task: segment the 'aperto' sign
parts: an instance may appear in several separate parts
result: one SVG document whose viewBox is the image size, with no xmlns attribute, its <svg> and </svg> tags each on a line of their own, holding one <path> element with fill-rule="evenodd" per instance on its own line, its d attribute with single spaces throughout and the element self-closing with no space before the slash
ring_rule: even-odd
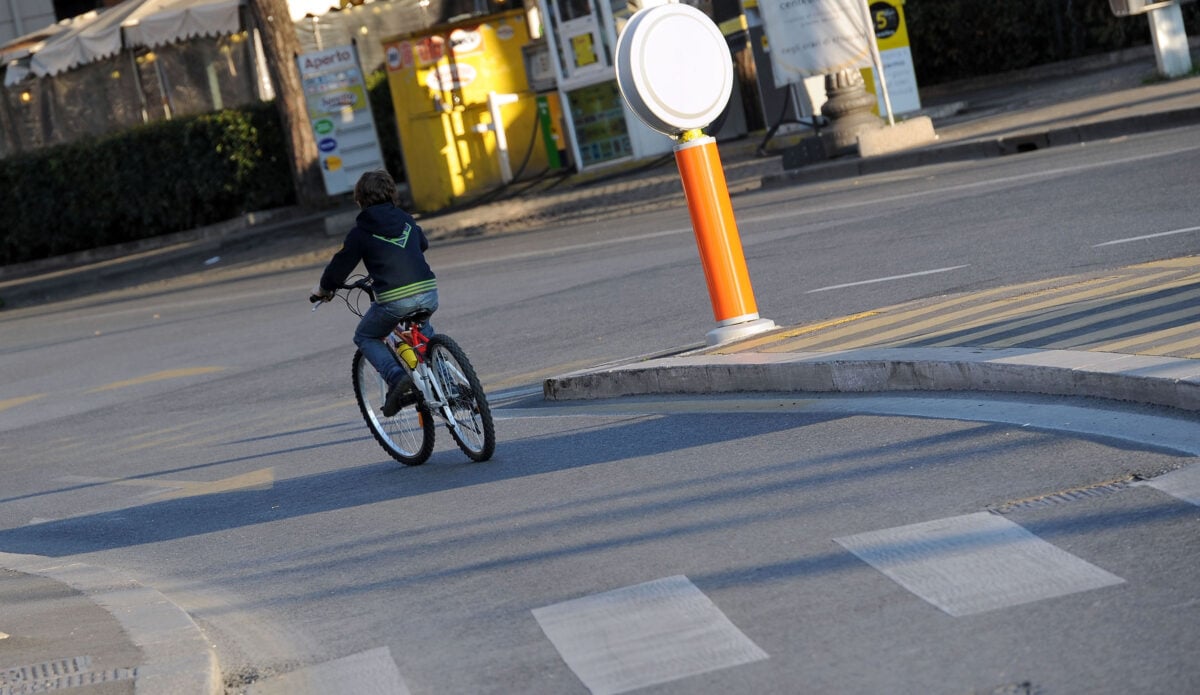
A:
<svg viewBox="0 0 1200 695">
<path fill-rule="evenodd" d="M 355 47 L 351 44 L 297 56 L 297 60 L 312 129 L 317 140 L 321 168 L 327 193 L 333 196 L 351 191 L 360 175 L 366 171 L 385 168 L 364 79 Z"/>
</svg>

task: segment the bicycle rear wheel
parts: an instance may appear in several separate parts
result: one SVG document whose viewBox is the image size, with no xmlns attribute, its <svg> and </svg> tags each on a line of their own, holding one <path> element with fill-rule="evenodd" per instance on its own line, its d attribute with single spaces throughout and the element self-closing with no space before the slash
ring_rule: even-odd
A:
<svg viewBox="0 0 1200 695">
<path fill-rule="evenodd" d="M 441 383 L 456 422 L 453 426 L 447 420 L 447 425 L 453 438 L 463 452 L 474 461 L 486 461 L 493 455 L 495 446 L 495 434 L 492 416 L 484 391 L 476 373 L 460 346 L 448 336 L 438 334 L 429 339 L 426 355 L 433 374 Z"/>
<path fill-rule="evenodd" d="M 429 457 L 434 447 L 435 429 L 431 412 L 424 401 L 402 408 L 392 417 L 386 417 L 380 411 L 385 400 L 388 388 L 387 383 L 359 350 L 352 360 L 352 380 L 355 394 L 360 410 L 374 438 L 388 454 L 401 463 L 411 466 L 422 465 Z"/>
</svg>

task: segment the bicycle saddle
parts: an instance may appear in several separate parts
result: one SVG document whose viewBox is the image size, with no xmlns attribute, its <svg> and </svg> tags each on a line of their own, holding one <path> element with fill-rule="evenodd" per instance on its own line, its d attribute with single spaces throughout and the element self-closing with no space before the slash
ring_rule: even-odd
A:
<svg viewBox="0 0 1200 695">
<path fill-rule="evenodd" d="M 400 318 L 400 324 L 406 325 L 411 324 L 422 324 L 429 320 L 433 312 L 426 309 L 419 309 L 405 315 Z"/>
</svg>

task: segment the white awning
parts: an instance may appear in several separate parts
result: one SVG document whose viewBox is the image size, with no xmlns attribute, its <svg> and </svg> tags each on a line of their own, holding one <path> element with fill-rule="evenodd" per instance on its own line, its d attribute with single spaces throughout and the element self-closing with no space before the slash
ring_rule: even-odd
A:
<svg viewBox="0 0 1200 695">
<path fill-rule="evenodd" d="M 31 56 L 30 69 L 32 74 L 39 77 L 58 74 L 79 66 L 97 61 L 117 54 L 122 48 L 121 23 L 147 0 L 128 0 L 98 13 L 91 21 L 86 21 L 50 39 Z"/>
<path fill-rule="evenodd" d="M 74 26 L 94 19 L 97 13 L 93 11 L 75 18 L 67 19 L 14 39 L 0 48 L 0 61 L 5 67 L 4 86 L 9 87 L 23 81 L 30 74 L 29 65 L 31 56 L 55 36 L 69 30 Z"/>
<path fill-rule="evenodd" d="M 32 51 L 29 67 L 32 75 L 39 77 L 56 75 L 71 69 L 113 56 L 126 47 L 155 47 L 199 36 L 217 36 L 236 33 L 241 30 L 239 7 L 245 0 L 126 0 L 120 4 L 96 13 L 88 20 L 76 22 L 69 30 L 54 36 Z"/>
<path fill-rule="evenodd" d="M 239 10 L 242 0 L 148 0 L 122 23 L 127 47 L 139 46 L 156 47 L 199 36 L 213 37 L 237 33 L 241 28 Z"/>
</svg>

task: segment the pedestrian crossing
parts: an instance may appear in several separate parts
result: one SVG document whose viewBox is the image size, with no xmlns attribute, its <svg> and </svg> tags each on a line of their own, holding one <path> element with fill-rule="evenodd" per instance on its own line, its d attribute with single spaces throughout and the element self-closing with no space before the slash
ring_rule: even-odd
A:
<svg viewBox="0 0 1200 695">
<path fill-rule="evenodd" d="M 594 695 L 622 693 L 657 684 L 766 659 L 767 654 L 742 633 L 686 576 L 678 575 L 576 599 L 532 610 L 534 617 L 566 663 Z"/>
<path fill-rule="evenodd" d="M 1124 584 L 1126 580 L 1045 540 L 999 513 L 983 511 L 837 537 L 832 541 L 921 600 L 955 619 Z M 677 575 L 570 600 L 533 610 L 534 617 L 565 663 L 593 695 L 622 693 L 718 670 L 742 666 L 770 658 L 767 651 L 753 643 L 687 576 Z M 1190 465 L 1141 484 L 1200 507 L 1200 466 Z"/>
<path fill-rule="evenodd" d="M 1068 277 L 901 304 L 830 321 L 806 325 L 710 350 L 714 355 L 747 352 L 822 352 L 877 347 L 970 347 L 1060 349 L 1178 357 L 1200 359 L 1200 321 L 1196 309 L 1200 304 L 1200 256 L 1164 260 L 1122 268 L 1094 277 Z"/>
<path fill-rule="evenodd" d="M 989 512 L 970 514 L 837 538 L 835 542 L 917 596 L 952 616 L 965 616 L 1122 583 L 1123 579 L 1047 543 L 1014 522 Z"/>
<path fill-rule="evenodd" d="M 1138 484 L 1144 486 L 1155 488 L 1178 499 L 1200 508 L 1200 466 L 1193 465 L 1188 467 L 1177 470 Z"/>
</svg>

